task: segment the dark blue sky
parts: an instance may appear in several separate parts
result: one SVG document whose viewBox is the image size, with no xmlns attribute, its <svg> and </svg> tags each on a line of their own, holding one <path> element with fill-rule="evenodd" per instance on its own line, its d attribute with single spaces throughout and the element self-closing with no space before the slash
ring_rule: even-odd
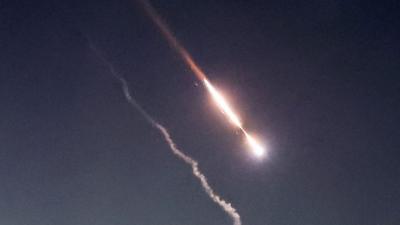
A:
<svg viewBox="0 0 400 225">
<path fill-rule="evenodd" d="M 396 1 L 211 1 L 152 1 L 155 7 L 215 84 L 227 93 L 247 125 L 270 145 L 269 157 L 260 163 L 249 156 L 240 137 L 213 106 L 203 88 L 195 85 L 196 79 L 166 42 L 135 1 L 38 1 L 2 0 L 0 7 L 0 224 L 15 225 L 55 224 L 60 225 L 170 225 L 231 224 L 230 219 L 205 195 L 188 167 L 173 156 L 161 137 L 125 100 L 119 84 L 112 76 L 107 67 L 90 48 L 87 36 L 129 82 L 133 94 L 145 109 L 168 128 L 176 142 L 184 151 L 198 160 L 211 185 L 237 208 L 245 225 L 396 225 L 400 220 L 400 117 L 400 19 L 400 4 Z"/>
</svg>

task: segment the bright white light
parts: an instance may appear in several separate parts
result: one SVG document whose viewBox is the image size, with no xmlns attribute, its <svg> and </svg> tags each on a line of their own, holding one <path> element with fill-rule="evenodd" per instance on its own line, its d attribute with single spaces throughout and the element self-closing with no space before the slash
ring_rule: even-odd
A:
<svg viewBox="0 0 400 225">
<path fill-rule="evenodd" d="M 245 133 L 246 138 L 248 143 L 251 148 L 251 150 L 256 157 L 261 157 L 265 154 L 265 150 L 263 146 L 261 146 L 261 145 L 256 139 L 249 135 L 250 134 Z"/>
<path fill-rule="evenodd" d="M 242 128 L 242 126 L 241 122 L 239 118 L 233 111 L 226 100 L 225 99 L 212 85 L 212 84 L 207 81 L 209 80 L 204 79 L 205 86 L 206 86 L 217 105 L 222 111 L 222 112 L 226 114 L 230 121 L 235 125 L 240 128 Z"/>
<path fill-rule="evenodd" d="M 260 158 L 265 155 L 265 150 L 264 148 L 255 138 L 248 134 L 242 126 L 242 124 L 238 116 L 234 113 L 232 109 L 228 103 L 225 99 L 211 83 L 206 79 L 203 79 L 204 83 L 207 89 L 216 103 L 220 110 L 227 116 L 229 120 L 243 132 L 246 138 L 248 144 L 252 152 L 256 157 Z"/>
</svg>

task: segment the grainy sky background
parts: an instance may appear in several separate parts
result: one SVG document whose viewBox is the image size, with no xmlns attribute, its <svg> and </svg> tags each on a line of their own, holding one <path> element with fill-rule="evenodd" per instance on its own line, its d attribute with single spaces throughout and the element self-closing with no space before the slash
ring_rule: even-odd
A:
<svg viewBox="0 0 400 225">
<path fill-rule="evenodd" d="M 86 35 L 129 82 L 133 94 L 146 110 L 167 127 L 178 144 L 184 151 L 198 160 L 211 185 L 237 208 L 245 225 L 397 225 L 400 220 L 400 130 L 400 44 L 399 1 L 183 1 L 152 1 L 155 7 L 216 85 L 224 91 L 238 110 L 248 128 L 258 134 L 270 147 L 269 157 L 262 161 L 254 160 L 246 151 L 242 140 L 214 107 L 203 88 L 196 85 L 196 79 L 169 46 L 138 5 L 131 0 L 101 1 L 40 1 L 2 0 L 0 7 L 0 224 L 9 225 L 133 225 L 214 225 L 231 224 L 230 219 L 207 198 L 187 166 L 173 156 L 161 137 L 125 100 L 119 84 L 111 75 L 108 68 L 89 47 Z"/>
</svg>

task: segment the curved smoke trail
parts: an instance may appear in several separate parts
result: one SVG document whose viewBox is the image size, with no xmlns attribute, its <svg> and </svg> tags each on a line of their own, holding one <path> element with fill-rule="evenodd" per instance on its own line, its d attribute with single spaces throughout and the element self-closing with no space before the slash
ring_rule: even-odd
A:
<svg viewBox="0 0 400 225">
<path fill-rule="evenodd" d="M 168 144 L 171 150 L 175 156 L 182 160 L 187 164 L 191 166 L 193 175 L 199 180 L 203 189 L 210 198 L 217 204 L 230 216 L 234 223 L 234 225 L 242 225 L 240 216 L 236 209 L 228 202 L 220 197 L 212 188 L 208 182 L 206 177 L 200 170 L 198 166 L 198 162 L 186 154 L 181 151 L 177 146 L 166 128 L 150 116 L 138 103 L 132 96 L 129 89 L 129 86 L 125 78 L 117 73 L 114 68 L 112 64 L 102 55 L 92 43 L 88 37 L 90 47 L 96 54 L 108 67 L 111 73 L 120 83 L 125 97 L 128 103 L 141 113 L 141 115 L 154 127 L 159 130 Z"/>
<path fill-rule="evenodd" d="M 200 170 L 198 166 L 198 162 L 181 151 L 176 145 L 173 141 L 167 129 L 158 123 L 155 124 L 155 125 L 163 135 L 166 141 L 169 145 L 171 149 L 174 154 L 192 167 L 192 171 L 194 176 L 200 181 L 202 186 L 204 190 L 211 199 L 216 203 L 231 217 L 234 222 L 234 225 L 241 225 L 241 221 L 240 216 L 234 207 L 230 203 L 223 199 L 217 194 L 215 192 L 211 187 L 208 182 L 205 176 Z"/>
</svg>

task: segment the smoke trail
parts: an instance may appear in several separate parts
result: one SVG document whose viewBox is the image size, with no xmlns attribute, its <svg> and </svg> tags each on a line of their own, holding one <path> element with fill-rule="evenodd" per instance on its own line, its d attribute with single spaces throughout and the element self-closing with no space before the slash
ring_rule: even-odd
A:
<svg viewBox="0 0 400 225">
<path fill-rule="evenodd" d="M 241 221 L 240 216 L 234 207 L 228 202 L 220 197 L 212 188 L 209 184 L 206 177 L 200 170 L 198 166 L 198 162 L 192 158 L 181 151 L 176 145 L 166 128 L 150 116 L 138 103 L 132 96 L 130 92 L 128 84 L 125 78 L 117 73 L 112 65 L 98 50 L 92 43 L 89 38 L 87 38 L 91 48 L 96 54 L 108 67 L 111 73 L 120 83 L 125 97 L 129 104 L 139 111 L 142 116 L 154 127 L 159 130 L 168 144 L 171 150 L 175 156 L 182 160 L 187 164 L 191 166 L 193 175 L 199 180 L 201 184 L 203 189 L 210 198 L 217 204 L 230 216 L 234 223 L 234 225 L 241 225 Z"/>
<path fill-rule="evenodd" d="M 230 203 L 223 199 L 217 194 L 214 191 L 209 184 L 205 176 L 199 169 L 197 161 L 185 154 L 179 149 L 178 149 L 176 145 L 173 141 L 165 127 L 159 124 L 156 124 L 156 127 L 160 130 L 171 149 L 174 154 L 192 167 L 192 171 L 194 176 L 200 181 L 202 186 L 204 190 L 211 199 L 216 203 L 231 217 L 234 222 L 234 225 L 241 225 L 241 221 L 240 216 L 234 207 Z"/>
</svg>

